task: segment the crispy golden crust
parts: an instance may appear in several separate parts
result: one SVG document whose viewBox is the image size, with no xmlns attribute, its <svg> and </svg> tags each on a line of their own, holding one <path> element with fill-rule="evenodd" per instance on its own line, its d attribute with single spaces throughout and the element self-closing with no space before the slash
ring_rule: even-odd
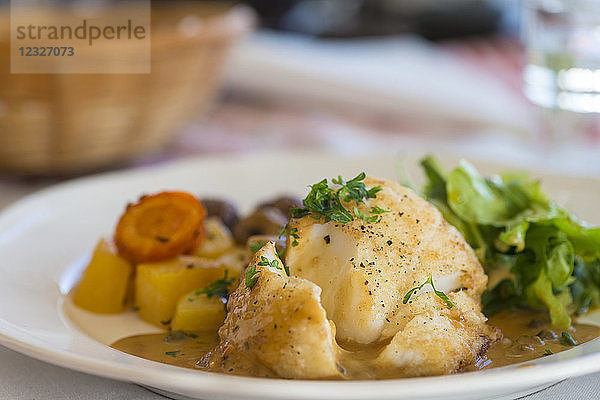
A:
<svg viewBox="0 0 600 400">
<path fill-rule="evenodd" d="M 490 343 L 500 338 L 497 330 L 486 324 L 486 319 L 481 312 L 479 301 L 475 301 L 463 291 L 448 294 L 454 306 L 451 310 L 431 292 L 421 294 L 412 303 L 403 326 L 379 355 L 376 361 L 379 367 L 388 370 L 397 369 L 399 373 L 405 376 L 438 375 L 454 372 L 465 366 L 474 363 L 477 356 L 483 353 Z"/>
<path fill-rule="evenodd" d="M 261 258 L 266 256 L 269 261 L 276 260 L 282 265 L 271 242 L 257 252 L 250 266 L 254 265 L 259 275 L 256 283 L 251 289 L 247 288 L 242 274 L 241 283 L 228 300 L 228 314 L 224 324 L 219 330 L 220 346 L 208 356 L 208 366 L 211 370 L 231 373 L 264 376 L 275 376 L 287 378 L 330 378 L 341 376 L 337 366 L 337 357 L 340 350 L 335 341 L 335 329 L 326 318 L 326 314 L 319 301 L 320 288 L 314 284 L 301 278 L 289 277 L 281 270 L 257 265 Z"/>
<path fill-rule="evenodd" d="M 373 205 L 390 211 L 381 215 L 380 223 L 369 223 L 359 220 L 346 224 L 331 222 L 326 223 L 307 217 L 291 221 L 290 228 L 297 228 L 298 246 L 292 246 L 289 239 L 286 261 L 293 277 L 289 277 L 281 270 L 258 265 L 260 257 L 278 261 L 273 245 L 269 244 L 259 251 L 252 262 L 259 274 L 259 279 L 252 289 L 247 288 L 244 279 L 229 299 L 227 320 L 219 332 L 221 343 L 205 360 L 210 370 L 232 373 L 293 378 L 343 378 L 337 366 L 354 356 L 340 349 L 336 343 L 336 326 L 338 339 L 365 345 L 374 349 L 373 359 L 361 361 L 361 367 L 381 371 L 395 371 L 393 375 L 417 376 L 451 373 L 471 363 L 499 334 L 487 325 L 481 310 L 480 298 L 488 280 L 473 251 L 458 232 L 444 220 L 438 210 L 410 190 L 390 181 L 366 178 L 367 187 L 382 185 L 383 191 L 358 208 L 366 214 Z M 446 293 L 453 304 L 451 308 L 427 285 L 403 302 L 406 293 L 426 281 L 431 276 L 437 288 Z"/>
<path fill-rule="evenodd" d="M 373 205 L 390 211 L 381 215 L 379 223 L 367 223 L 359 219 L 344 225 L 331 221 L 327 223 L 308 217 L 292 221 L 289 228 L 296 228 L 299 236 L 297 247 L 288 246 L 286 261 L 292 274 L 308 279 L 322 288 L 321 301 L 329 317 L 337 325 L 337 339 L 365 344 L 376 343 L 392 339 L 377 359 L 379 367 L 401 368 L 408 375 L 426 375 L 448 373 L 474 361 L 476 355 L 486 348 L 489 342 L 498 338 L 495 330 L 489 328 L 481 311 L 480 299 L 487 283 L 487 277 L 472 249 L 454 227 L 448 224 L 436 208 L 405 187 L 390 181 L 368 178 L 364 181 L 368 188 L 381 184 L 382 189 L 376 197 L 359 206 L 360 211 L 367 213 Z M 431 275 L 437 289 L 449 294 L 455 305 L 451 310 L 439 296 L 433 294 L 430 284 L 412 295 L 407 305 L 403 303 L 404 297 L 411 289 L 424 283 Z"/>
<path fill-rule="evenodd" d="M 288 246 L 286 260 L 293 275 L 302 276 L 323 288 L 322 301 L 330 319 L 335 322 L 339 338 L 368 344 L 393 336 L 399 329 L 392 321 L 401 313 L 403 297 L 410 289 L 421 284 L 431 275 L 440 289 L 447 292 L 461 288 L 473 299 L 479 301 L 487 282 L 487 278 L 473 251 L 454 227 L 447 223 L 436 208 L 405 187 L 390 181 L 368 178 L 364 181 L 369 188 L 380 184 L 383 189 L 376 198 L 359 207 L 364 213 L 376 205 L 391 212 L 382 214 L 380 222 L 368 224 L 361 220 L 340 224 L 333 221 L 323 224 L 309 217 L 291 221 L 290 228 L 297 228 L 300 238 L 296 247 Z"/>
</svg>

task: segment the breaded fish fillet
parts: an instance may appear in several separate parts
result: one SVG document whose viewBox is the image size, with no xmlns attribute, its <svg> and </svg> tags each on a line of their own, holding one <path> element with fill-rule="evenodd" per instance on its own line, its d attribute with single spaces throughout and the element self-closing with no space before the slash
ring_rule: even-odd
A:
<svg viewBox="0 0 600 400">
<path fill-rule="evenodd" d="M 308 216 L 290 221 L 289 230 L 294 229 L 295 236 L 288 238 L 286 261 L 292 276 L 288 278 L 271 242 L 256 253 L 249 268 L 256 268 L 257 280 L 247 285 L 244 278 L 229 299 L 227 319 L 219 331 L 220 345 L 203 360 L 210 370 L 238 374 L 292 378 L 348 378 L 366 376 L 359 371 L 372 370 L 379 376 L 412 376 L 451 373 L 473 362 L 499 334 L 488 325 L 481 311 L 480 298 L 486 286 L 487 278 L 473 251 L 454 227 L 446 223 L 437 209 L 408 189 L 390 181 L 366 178 L 367 187 L 381 186 L 382 190 L 357 208 L 366 215 L 373 206 L 386 210 L 376 223 L 367 223 L 358 219 L 345 224 L 332 221 L 326 223 Z M 339 340 L 352 345 L 361 355 L 340 349 L 335 335 Z M 372 353 L 364 356 L 365 349 Z"/>
<path fill-rule="evenodd" d="M 369 188 L 380 184 L 382 189 L 374 199 L 370 199 L 358 209 L 366 214 L 373 205 L 389 211 L 381 215 L 380 223 L 367 223 L 359 219 L 343 224 L 332 221 L 323 223 L 308 216 L 290 221 L 290 228 L 296 228 L 299 237 L 297 246 L 288 246 L 286 261 L 292 274 L 310 280 L 322 288 L 321 300 L 329 318 L 336 323 L 338 338 L 367 344 L 393 336 L 402 326 L 397 318 L 404 318 L 402 300 L 406 293 L 432 276 L 437 289 L 447 293 L 461 289 L 478 302 L 486 286 L 487 278 L 473 251 L 454 227 L 448 224 L 437 209 L 409 189 L 391 181 L 366 178 L 365 183 Z M 423 291 L 432 290 L 428 285 Z"/>
<path fill-rule="evenodd" d="M 376 360 L 377 367 L 389 371 L 396 368 L 403 376 L 439 375 L 454 372 L 467 365 L 474 363 L 477 357 L 486 351 L 490 341 L 498 340 L 498 332 L 486 324 L 486 319 L 480 310 L 480 303 L 469 296 L 463 291 L 448 294 L 449 299 L 455 305 L 451 309 L 440 303 L 438 298 L 431 292 L 420 294 L 411 304 L 410 311 L 406 313 L 405 324 L 378 356 Z"/>
<path fill-rule="evenodd" d="M 367 223 L 359 219 L 344 224 L 333 221 L 324 223 L 309 216 L 291 220 L 290 226 L 298 236 L 296 246 L 291 246 L 289 237 L 286 261 L 292 274 L 309 280 L 322 287 L 321 300 L 329 318 L 336 324 L 338 339 L 364 344 L 392 341 L 378 358 L 378 364 L 412 369 L 411 375 L 421 375 L 447 373 L 473 361 L 498 334 L 486 325 L 486 319 L 481 312 L 480 298 L 487 284 L 487 277 L 473 251 L 456 229 L 445 221 L 437 209 L 409 189 L 391 181 L 365 178 L 367 189 L 379 185 L 383 188 L 376 196 L 357 208 L 367 215 L 373 205 L 386 210 L 377 223 Z M 405 305 L 403 301 L 409 291 L 427 281 L 430 276 L 437 290 L 447 294 L 454 305 L 451 310 L 440 296 L 434 295 L 432 285 L 428 284 L 412 294 Z M 435 355 L 427 354 L 434 349 Z"/>
<path fill-rule="evenodd" d="M 332 378 L 342 376 L 337 364 L 338 355 L 342 351 L 335 342 L 335 327 L 327 320 L 325 311 L 320 304 L 320 288 L 313 283 L 299 277 L 288 277 L 272 243 L 268 243 L 255 254 L 249 268 L 255 267 L 257 280 L 252 288 L 248 288 L 242 275 L 242 279 L 237 289 L 230 295 L 228 303 L 228 312 L 224 325 L 219 329 L 220 344 L 206 359 L 206 365 L 210 370 L 229 373 L 259 376 L 276 376 L 286 378 Z M 271 263 L 277 261 L 276 267 Z"/>
</svg>

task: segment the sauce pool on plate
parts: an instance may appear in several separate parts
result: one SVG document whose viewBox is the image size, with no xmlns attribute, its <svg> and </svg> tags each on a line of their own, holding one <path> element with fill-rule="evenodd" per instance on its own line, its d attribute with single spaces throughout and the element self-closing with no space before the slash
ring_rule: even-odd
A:
<svg viewBox="0 0 600 400">
<path fill-rule="evenodd" d="M 600 336 L 600 327 L 574 323 L 567 332 L 553 329 L 544 314 L 521 310 L 501 312 L 491 317 L 489 323 L 502 331 L 502 339 L 492 344 L 484 355 L 478 357 L 477 362 L 463 369 L 463 371 L 474 371 L 519 363 L 554 354 L 571 348 L 575 345 L 587 342 Z M 181 367 L 197 369 L 204 369 L 198 361 L 218 344 L 218 336 L 216 332 L 173 332 L 169 333 L 131 336 L 117 341 L 111 347 L 129 354 L 150 360 Z M 378 371 L 369 367 L 370 362 L 375 358 L 382 345 L 360 346 L 347 344 L 343 346 L 347 352 L 342 359 L 345 375 L 350 379 L 372 379 L 403 378 L 400 371 L 395 375 L 389 371 Z"/>
<path fill-rule="evenodd" d="M 206 354 L 216 346 L 218 342 L 218 337 L 216 332 L 198 332 L 184 333 L 180 331 L 169 333 L 130 336 L 117 341 L 111 347 L 126 353 L 150 360 L 181 367 L 190 368 L 197 368 L 197 362 L 199 358 Z"/>
<path fill-rule="evenodd" d="M 476 363 L 464 369 L 468 371 L 472 371 L 509 365 L 527 361 L 551 355 L 571 348 L 575 345 L 585 343 L 600 336 L 600 327 L 592 325 L 574 323 L 567 331 L 556 330 L 551 327 L 545 314 L 522 310 L 504 311 L 490 317 L 489 323 L 502 331 L 502 339 L 492 344 L 485 354 L 477 359 Z"/>
</svg>

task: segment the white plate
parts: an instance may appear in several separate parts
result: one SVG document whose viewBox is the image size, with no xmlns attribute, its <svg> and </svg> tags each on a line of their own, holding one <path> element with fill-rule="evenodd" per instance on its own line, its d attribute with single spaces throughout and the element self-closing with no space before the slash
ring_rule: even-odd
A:
<svg viewBox="0 0 600 400">
<path fill-rule="evenodd" d="M 600 341 L 596 340 L 561 353 L 518 366 L 447 376 L 379 381 L 357 381 L 353 382 L 276 380 L 238 377 L 208 373 L 169 366 L 128 355 L 110 348 L 106 344 L 119 337 L 152 329 L 129 314 L 104 317 L 87 313 L 70 306 L 64 295 L 76 281 L 83 255 L 88 254 L 100 235 L 110 235 L 125 204 L 142 194 L 167 189 L 187 190 L 202 195 L 222 196 L 235 200 L 245 211 L 259 201 L 281 193 L 303 194 L 307 184 L 341 173 L 348 176 L 364 170 L 371 175 L 394 178 L 398 158 L 388 155 L 379 155 L 360 159 L 320 154 L 272 154 L 265 156 L 187 160 L 163 166 L 103 175 L 72 181 L 32 195 L 5 210 L 0 217 L 0 343 L 30 356 L 58 365 L 93 374 L 142 384 L 180 397 L 222 399 L 242 398 L 251 399 L 412 399 L 421 398 L 460 399 L 489 398 L 522 395 L 563 379 L 600 370 Z M 543 177 L 546 190 L 590 222 L 600 223 L 600 180 L 537 174 Z M 501 169 L 507 166 L 475 163 L 486 173 Z M 405 160 L 412 171 L 417 171 L 416 155 Z M 458 161 L 447 156 L 443 160 L 447 166 Z"/>
</svg>

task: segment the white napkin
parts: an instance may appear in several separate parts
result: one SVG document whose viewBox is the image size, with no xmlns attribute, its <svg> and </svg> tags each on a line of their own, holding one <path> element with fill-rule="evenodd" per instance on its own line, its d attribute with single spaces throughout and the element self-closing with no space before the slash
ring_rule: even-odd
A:
<svg viewBox="0 0 600 400">
<path fill-rule="evenodd" d="M 413 36 L 403 36 L 380 39 L 324 40 L 298 35 L 264 31 L 255 34 L 235 48 L 226 76 L 227 83 L 235 89 L 280 100 L 309 103 L 314 107 L 331 107 L 379 113 L 385 117 L 435 119 L 457 124 L 504 130 L 527 136 L 532 132 L 530 113 L 519 96 L 493 77 L 461 62 L 435 45 Z"/>
</svg>

